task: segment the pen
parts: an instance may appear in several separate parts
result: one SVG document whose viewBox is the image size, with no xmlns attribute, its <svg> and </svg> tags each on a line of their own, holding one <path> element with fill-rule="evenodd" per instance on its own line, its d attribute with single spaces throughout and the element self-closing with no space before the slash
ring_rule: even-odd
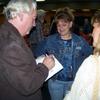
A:
<svg viewBox="0 0 100 100">
<path fill-rule="evenodd" d="M 47 51 L 45 55 L 48 56 L 49 56 L 49 53 Z"/>
</svg>

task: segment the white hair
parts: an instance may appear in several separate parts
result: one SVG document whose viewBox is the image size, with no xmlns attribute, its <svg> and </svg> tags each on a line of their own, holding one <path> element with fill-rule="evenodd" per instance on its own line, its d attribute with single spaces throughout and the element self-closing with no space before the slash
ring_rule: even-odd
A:
<svg viewBox="0 0 100 100">
<path fill-rule="evenodd" d="M 38 17 L 39 16 L 44 16 L 46 12 L 45 10 L 41 9 L 37 10 Z"/>
<path fill-rule="evenodd" d="M 35 10 L 37 6 L 36 1 L 34 0 L 11 0 L 6 7 L 5 7 L 3 12 L 4 12 L 6 18 L 8 19 L 12 19 L 16 17 L 20 12 L 24 12 L 27 13 L 31 12 L 32 8 L 33 9 Z"/>
</svg>

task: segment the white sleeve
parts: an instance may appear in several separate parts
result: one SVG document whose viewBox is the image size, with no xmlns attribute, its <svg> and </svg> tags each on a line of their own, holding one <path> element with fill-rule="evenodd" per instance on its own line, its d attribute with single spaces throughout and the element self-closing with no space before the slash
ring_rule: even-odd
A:
<svg viewBox="0 0 100 100">
<path fill-rule="evenodd" d="M 89 72 L 93 72 L 93 66 L 92 68 L 93 65 L 91 61 L 94 61 L 89 57 L 85 59 L 79 69 L 77 73 L 76 74 L 75 80 L 74 81 L 72 85 L 71 91 L 67 94 L 66 95 L 64 99 L 65 100 L 91 100 L 89 99 L 90 97 L 91 92 L 88 94 L 89 91 L 92 91 L 90 90 L 93 84 L 92 80 L 93 81 L 94 74 L 93 74 Z"/>
</svg>

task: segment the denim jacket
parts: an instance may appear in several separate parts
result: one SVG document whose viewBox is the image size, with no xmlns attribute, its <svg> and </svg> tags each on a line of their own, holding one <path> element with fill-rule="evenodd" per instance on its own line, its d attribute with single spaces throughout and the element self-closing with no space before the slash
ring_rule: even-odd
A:
<svg viewBox="0 0 100 100">
<path fill-rule="evenodd" d="M 85 58 L 89 56 L 92 52 L 92 47 L 90 46 L 89 45 L 85 40 L 85 39 L 81 37 L 76 35 L 77 34 L 72 33 L 72 39 L 68 40 L 62 40 L 59 35 L 60 34 L 55 34 L 50 36 L 44 41 L 39 44 L 35 52 L 35 55 L 38 56 L 42 55 L 43 54 L 50 53 L 48 54 L 53 54 L 59 61 L 63 66 L 64 67 L 63 70 L 62 70 L 52 77 L 54 79 L 65 81 L 70 81 L 70 80 L 72 81 L 73 80 L 78 69 L 81 64 Z"/>
</svg>

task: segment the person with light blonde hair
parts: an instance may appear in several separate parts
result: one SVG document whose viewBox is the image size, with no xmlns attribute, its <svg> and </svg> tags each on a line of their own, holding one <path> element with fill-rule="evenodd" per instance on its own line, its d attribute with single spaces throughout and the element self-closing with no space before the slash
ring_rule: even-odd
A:
<svg viewBox="0 0 100 100">
<path fill-rule="evenodd" d="M 97 11 L 92 18 L 92 22 L 91 20 L 93 26 L 93 30 L 92 34 L 93 40 L 93 45 L 94 49 L 93 54 L 88 57 L 84 60 L 77 73 L 74 81 L 70 92 L 69 93 L 68 95 L 67 93 L 64 99 L 65 100 L 100 100 L 100 11 Z"/>
<path fill-rule="evenodd" d="M 25 35 L 29 34 L 30 31 L 33 26 L 35 26 L 35 20 L 37 16 L 37 5 L 35 0 L 10 0 L 8 4 L 4 9 L 4 12 L 6 19 L 0 28 L 0 56 L 1 54 L 0 61 L 0 100 L 42 100 L 41 92 L 41 88 L 47 77 L 49 71 L 55 64 L 54 60 L 52 56 L 46 56 L 43 61 L 42 63 L 37 64 L 33 55 L 30 49 L 23 38 Z"/>
</svg>

